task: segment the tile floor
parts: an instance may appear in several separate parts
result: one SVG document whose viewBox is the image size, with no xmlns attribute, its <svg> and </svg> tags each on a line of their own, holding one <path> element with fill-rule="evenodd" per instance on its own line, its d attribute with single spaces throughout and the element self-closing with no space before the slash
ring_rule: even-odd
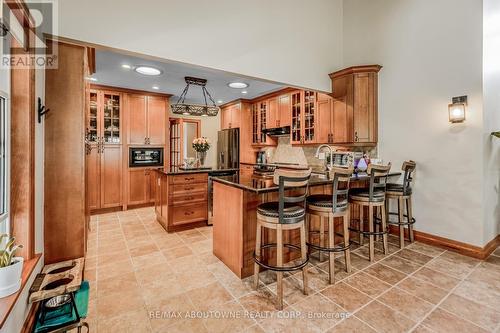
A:
<svg viewBox="0 0 500 333">
<path fill-rule="evenodd" d="M 212 254 L 211 226 L 168 235 L 156 221 L 152 207 L 128 211 L 96 216 L 92 218 L 85 275 L 91 284 L 90 307 L 88 321 L 93 332 L 361 332 L 500 332 L 500 247 L 484 262 L 416 242 L 399 251 L 397 238 L 390 236 L 390 253 L 387 257 L 380 252 L 381 244 L 377 244 L 376 262 L 371 264 L 366 258 L 367 250 L 366 246 L 355 249 L 352 253 L 353 272 L 349 275 L 343 271 L 343 258 L 337 259 L 336 285 L 328 285 L 328 263 L 312 258 L 309 272 L 311 293 L 307 296 L 301 293 L 301 272 L 288 276 L 284 279 L 286 308 L 282 313 L 275 312 L 274 301 L 276 287 L 275 274 L 262 272 L 261 285 L 257 291 L 252 290 L 251 279 L 240 280 Z"/>
</svg>

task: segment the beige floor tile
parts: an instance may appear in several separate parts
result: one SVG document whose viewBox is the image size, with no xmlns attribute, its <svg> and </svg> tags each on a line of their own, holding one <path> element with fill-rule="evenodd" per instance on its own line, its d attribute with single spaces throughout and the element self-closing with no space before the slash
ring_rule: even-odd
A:
<svg viewBox="0 0 500 333">
<path fill-rule="evenodd" d="M 445 250 L 433 246 L 418 242 L 415 242 L 407 246 L 408 249 L 422 253 L 428 256 L 434 257 L 438 256 L 444 252 L 445 252 Z"/>
<path fill-rule="evenodd" d="M 260 289 L 242 297 L 238 300 L 243 307 L 248 311 L 258 312 L 271 311 L 276 310 L 276 295 L 272 293 L 269 289 L 265 288 L 260 288 Z M 284 300 L 284 307 L 286 303 L 286 300 Z"/>
<path fill-rule="evenodd" d="M 207 266 L 221 261 L 211 252 L 211 251 L 206 253 L 200 254 L 198 256 L 201 261 L 207 264 Z"/>
<path fill-rule="evenodd" d="M 404 259 L 395 255 L 394 255 L 384 259 L 379 263 L 404 273 L 409 274 L 410 274 L 418 270 L 422 265 L 418 263 Z"/>
<path fill-rule="evenodd" d="M 158 247 L 162 250 L 170 249 L 184 245 L 186 245 L 182 240 L 181 238 L 176 235 L 171 236 L 169 235 L 163 235 L 159 237 L 153 237 L 154 240 Z"/>
<path fill-rule="evenodd" d="M 300 333 L 304 332 L 313 333 L 317 333 L 321 332 L 321 329 L 312 323 L 310 321 L 300 317 L 290 318 L 283 317 L 279 317 L 275 315 L 275 316 L 258 321 L 260 326 L 264 328 L 266 332 L 271 333 Z M 293 312 L 293 309 L 289 310 Z"/>
<path fill-rule="evenodd" d="M 378 301 L 402 313 L 411 319 L 417 322 L 421 320 L 433 309 L 434 305 L 428 302 L 406 292 L 396 287 L 391 289 L 377 298 Z"/>
<path fill-rule="evenodd" d="M 415 325 L 415 322 L 403 316 L 399 313 L 377 301 L 374 301 L 356 313 L 356 316 L 380 332 L 394 333 L 407 332 Z"/>
<path fill-rule="evenodd" d="M 496 310 L 472 301 L 457 295 L 452 294 L 444 300 L 440 307 L 445 310 L 454 314 L 461 318 L 466 319 L 482 327 L 493 331 L 500 323 L 500 309 Z"/>
<path fill-rule="evenodd" d="M 400 250 L 399 246 L 395 245 L 391 243 L 388 243 L 388 253 L 389 255 L 397 252 Z M 381 252 L 383 252 L 383 243 L 379 242 L 375 242 L 375 249 L 376 249 Z"/>
<path fill-rule="evenodd" d="M 423 265 L 427 263 L 433 259 L 433 257 L 424 254 L 419 252 L 413 251 L 407 248 L 403 249 L 397 253 L 395 255 L 400 257 Z"/>
<path fill-rule="evenodd" d="M 397 287 L 406 291 L 433 304 L 437 304 L 446 296 L 448 292 L 429 283 L 412 277 L 408 277 L 408 278 L 400 282 Z"/>
<path fill-rule="evenodd" d="M 186 245 L 181 245 L 181 246 L 173 248 L 162 250 L 163 253 L 166 259 L 170 261 L 171 260 L 179 259 L 180 258 L 193 255 L 193 250 L 192 252 L 191 248 Z"/>
<path fill-rule="evenodd" d="M 449 260 L 441 256 L 439 256 L 427 264 L 426 263 L 426 267 L 451 275 L 457 278 L 462 279 L 466 277 L 472 270 L 473 266 L 463 262 L 458 262 Z"/>
<path fill-rule="evenodd" d="M 317 292 L 329 286 L 329 276 L 327 272 L 321 270 L 316 267 L 312 266 L 308 266 L 307 270 L 308 286 L 310 292 Z M 302 271 L 298 271 L 293 275 L 297 280 L 302 281 Z"/>
<path fill-rule="evenodd" d="M 420 324 L 411 332 L 414 333 L 435 333 L 431 329 L 421 324 Z"/>
<path fill-rule="evenodd" d="M 360 272 L 346 279 L 345 282 L 351 286 L 355 288 L 372 297 L 376 297 L 391 287 L 390 285 L 362 272 Z"/>
<path fill-rule="evenodd" d="M 97 267 L 101 267 L 119 262 L 124 261 L 130 260 L 130 257 L 125 248 L 124 250 L 120 250 L 103 254 L 99 254 L 97 257 Z"/>
<path fill-rule="evenodd" d="M 167 333 L 187 333 L 191 332 L 196 333 L 204 333 L 208 332 L 207 328 L 204 325 L 201 319 L 186 319 L 174 323 L 166 328 L 161 328 L 156 332 Z"/>
<path fill-rule="evenodd" d="M 468 281 L 464 281 L 459 284 L 459 286 L 454 290 L 454 294 L 470 299 L 476 302 L 481 304 L 486 305 L 494 309 L 500 309 L 500 294 L 494 291 L 486 285 L 480 283 Z"/>
<path fill-rule="evenodd" d="M 351 316 L 338 324 L 334 326 L 334 327 L 327 331 L 327 333 L 354 333 L 352 332 L 359 333 L 375 333 L 376 331 L 365 323 L 360 320 L 354 316 Z"/>
<path fill-rule="evenodd" d="M 356 254 L 357 253 L 353 252 L 351 254 L 351 263 L 352 267 L 356 268 L 356 269 L 360 270 L 365 268 L 371 264 L 369 260 L 366 258 Z"/>
<path fill-rule="evenodd" d="M 141 268 L 135 271 L 135 274 L 139 283 L 141 284 L 145 284 L 157 281 L 161 281 L 167 278 L 175 276 L 173 272 L 169 265 L 160 265 L 156 266 L 150 266 Z"/>
<path fill-rule="evenodd" d="M 364 272 L 381 280 L 389 284 L 393 285 L 404 279 L 407 275 L 401 272 L 395 270 L 387 266 L 379 264 L 376 264 L 364 270 Z"/>
<path fill-rule="evenodd" d="M 134 291 L 139 292 L 139 285 L 137 281 L 136 277 L 134 273 L 128 273 L 114 277 L 112 277 L 107 279 L 99 280 L 97 291 L 98 298 L 109 296 L 113 294 L 118 295 L 125 291 Z"/>
<path fill-rule="evenodd" d="M 443 289 L 448 291 L 457 286 L 460 280 L 451 276 L 431 269 L 427 267 L 423 267 L 422 269 L 413 274 L 413 276 L 420 279 L 431 283 Z"/>
<path fill-rule="evenodd" d="M 161 300 L 170 298 L 176 295 L 183 294 L 186 290 L 180 286 L 179 282 L 175 276 L 171 275 L 167 275 L 153 280 L 146 283 L 140 284 L 141 292 L 144 300 L 148 305 L 154 304 Z"/>
<path fill-rule="evenodd" d="M 481 260 L 477 259 L 459 254 L 450 251 L 446 251 L 445 253 L 440 256 L 440 258 L 442 258 L 452 262 L 458 263 L 465 264 L 470 268 L 474 268 L 480 261 Z"/>
<path fill-rule="evenodd" d="M 97 255 L 100 255 L 113 253 L 119 251 L 126 251 L 127 247 L 125 241 L 118 241 L 114 242 L 110 242 L 109 244 L 104 244 L 100 242 L 98 244 L 97 251 Z"/>
<path fill-rule="evenodd" d="M 345 268 L 345 263 L 343 257 L 341 258 L 343 259 L 335 259 L 335 271 L 334 273 L 335 283 L 339 282 L 358 271 L 355 267 L 351 267 L 351 271 L 352 272 L 348 273 Z M 329 273 L 329 262 L 327 261 L 316 266 L 318 267 L 318 268 L 327 273 Z"/>
<path fill-rule="evenodd" d="M 363 306 L 369 303 L 372 299 L 367 295 L 357 290 L 345 283 L 342 282 L 324 289 L 321 293 L 335 303 L 339 305 L 343 308 L 351 312 L 354 312 Z"/>
<path fill-rule="evenodd" d="M 97 272 L 97 277 L 98 281 L 122 275 L 133 272 L 133 267 L 130 259 L 116 262 L 100 267 L 98 267 Z"/>
<path fill-rule="evenodd" d="M 125 291 L 121 292 L 119 296 L 115 294 L 103 297 L 99 297 L 97 300 L 97 317 L 99 322 L 120 315 L 122 315 L 128 312 L 133 312 L 138 310 L 145 309 L 145 305 L 141 295 L 138 291 L 134 290 L 129 291 Z"/>
<path fill-rule="evenodd" d="M 318 293 L 310 296 L 296 304 L 292 305 L 294 309 L 299 311 L 305 316 L 304 320 L 314 325 L 323 331 L 331 327 L 343 319 L 347 317 L 348 313 L 342 308 L 321 294 Z"/>
<path fill-rule="evenodd" d="M 134 269 L 141 269 L 148 266 L 167 265 L 167 261 L 161 252 L 154 252 L 152 253 L 136 257 L 132 257 L 132 261 Z"/>
<path fill-rule="evenodd" d="M 500 266 L 500 256 L 494 255 L 492 255 L 488 257 L 485 261 L 488 263 L 493 264 L 499 266 Z"/>
<path fill-rule="evenodd" d="M 438 333 L 457 332 L 487 332 L 487 331 L 469 322 L 442 309 L 438 308 L 431 313 L 423 322 L 423 324 Z"/>
<path fill-rule="evenodd" d="M 486 285 L 496 292 L 500 294 L 500 266 L 493 265 L 485 262 L 476 267 L 472 272 L 467 278 L 468 281 L 480 283 Z"/>
<path fill-rule="evenodd" d="M 97 331 L 101 333 L 114 333 L 118 332 L 129 333 L 133 333 L 142 332 L 146 333 L 152 331 L 148 315 L 145 310 L 138 310 L 140 311 L 129 312 L 110 318 L 103 319 L 98 321 Z"/>
<path fill-rule="evenodd" d="M 255 321 L 245 315 L 245 310 L 237 301 L 233 300 L 223 304 L 212 305 L 210 309 L 213 313 L 210 317 L 202 320 L 209 333 L 224 333 L 241 332 L 250 327 L 255 325 Z"/>
<path fill-rule="evenodd" d="M 135 248 L 129 249 L 130 256 L 133 257 L 137 257 L 155 253 L 155 252 L 159 252 L 159 251 L 158 247 L 154 244 L 148 244 L 150 245 L 146 245 Z"/>
<path fill-rule="evenodd" d="M 213 248 L 212 244 L 212 240 L 204 239 L 204 240 L 191 243 L 188 246 L 192 249 L 193 253 L 198 254 L 207 253 L 207 252 L 211 253 Z"/>
<path fill-rule="evenodd" d="M 186 318 L 186 314 L 196 310 L 186 294 L 180 294 L 167 298 L 157 299 L 153 299 L 152 302 L 147 304 L 147 310 L 152 316 L 150 322 L 154 332 L 169 332 L 169 327 L 175 323 L 186 321 L 190 322 L 191 320 Z"/>
<path fill-rule="evenodd" d="M 265 331 L 257 324 L 256 324 L 247 328 L 243 331 L 241 332 L 246 333 L 265 333 Z"/>
<path fill-rule="evenodd" d="M 186 290 L 194 289 L 205 286 L 216 281 L 215 277 L 212 273 L 207 270 L 203 268 L 198 268 L 197 270 L 193 269 L 192 271 L 175 272 L 175 276 L 179 282 L 179 285 Z"/>
<path fill-rule="evenodd" d="M 254 291 L 253 277 L 250 277 L 243 280 L 234 275 L 232 276 L 227 276 L 217 277 L 218 281 L 228 290 L 233 297 L 238 298 L 248 294 Z M 259 286 L 264 286 L 261 282 Z"/>
<path fill-rule="evenodd" d="M 368 261 L 369 257 L 369 248 L 366 244 L 365 246 L 359 248 L 352 252 L 355 253 L 355 254 L 360 256 L 363 258 Z M 383 259 L 385 257 L 384 253 L 376 249 L 374 252 L 374 262 L 376 262 Z"/>
<path fill-rule="evenodd" d="M 186 294 L 190 299 L 197 310 L 208 310 L 214 305 L 219 305 L 233 300 L 233 298 L 229 292 L 218 282 L 215 282 L 202 287 L 189 290 Z"/>
</svg>

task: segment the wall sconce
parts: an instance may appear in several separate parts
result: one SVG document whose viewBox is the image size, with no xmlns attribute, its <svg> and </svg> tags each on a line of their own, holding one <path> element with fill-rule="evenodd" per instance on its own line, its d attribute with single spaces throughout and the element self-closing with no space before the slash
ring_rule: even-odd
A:
<svg viewBox="0 0 500 333">
<path fill-rule="evenodd" d="M 466 113 L 467 100 L 467 96 L 461 96 L 457 97 L 453 97 L 452 100 L 452 104 L 448 104 L 449 120 L 452 123 L 461 123 L 465 121 L 466 117 L 465 113 Z"/>
</svg>

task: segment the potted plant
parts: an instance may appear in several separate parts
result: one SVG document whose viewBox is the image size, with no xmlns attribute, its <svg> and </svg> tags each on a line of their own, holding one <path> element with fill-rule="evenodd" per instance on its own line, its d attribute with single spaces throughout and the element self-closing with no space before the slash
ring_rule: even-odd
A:
<svg viewBox="0 0 500 333">
<path fill-rule="evenodd" d="M 206 153 L 210 148 L 210 141 L 209 139 L 204 137 L 200 137 L 193 140 L 192 146 L 193 148 L 197 153 L 197 157 L 200 163 L 200 166 L 203 166 L 205 162 L 206 157 Z"/>
<path fill-rule="evenodd" d="M 500 131 L 495 131 L 497 132 L 492 132 L 491 135 L 496 137 L 499 138 L 500 138 Z"/>
<path fill-rule="evenodd" d="M 22 245 L 15 245 L 15 238 L 11 237 L 7 234 L 1 234 L 0 237 L 0 298 L 8 296 L 18 291 L 21 285 L 21 278 L 23 266 L 23 258 L 14 256 L 17 249 L 22 248 Z"/>
</svg>

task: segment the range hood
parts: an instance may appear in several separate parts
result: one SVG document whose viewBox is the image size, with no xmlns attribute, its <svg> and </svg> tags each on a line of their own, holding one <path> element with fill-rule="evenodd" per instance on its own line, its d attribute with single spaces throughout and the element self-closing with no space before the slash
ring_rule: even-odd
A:
<svg viewBox="0 0 500 333">
<path fill-rule="evenodd" d="M 290 134 L 290 126 L 286 126 L 282 127 L 272 128 L 267 129 L 263 129 L 262 132 L 263 133 L 269 136 L 276 137 L 285 136 L 289 136 Z"/>
</svg>

